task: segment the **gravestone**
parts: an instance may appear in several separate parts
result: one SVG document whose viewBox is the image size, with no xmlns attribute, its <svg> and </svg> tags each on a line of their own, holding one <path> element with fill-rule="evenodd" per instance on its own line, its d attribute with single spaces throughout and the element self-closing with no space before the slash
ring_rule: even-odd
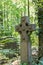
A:
<svg viewBox="0 0 43 65">
<path fill-rule="evenodd" d="M 21 23 L 17 26 L 16 27 L 16 31 L 20 33 L 21 37 L 21 45 L 20 43 L 21 51 L 20 49 L 21 57 L 21 62 L 24 63 L 28 63 L 29 61 L 30 64 L 28 65 L 31 65 L 31 49 L 30 37 L 30 33 L 35 30 L 35 25 L 33 24 L 29 24 L 29 17 L 27 16 L 25 16 L 21 18 Z"/>
</svg>

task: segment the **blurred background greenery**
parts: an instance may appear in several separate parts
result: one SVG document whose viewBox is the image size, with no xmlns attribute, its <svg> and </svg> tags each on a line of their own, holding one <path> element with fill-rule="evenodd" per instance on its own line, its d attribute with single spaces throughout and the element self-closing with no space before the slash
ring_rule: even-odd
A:
<svg viewBox="0 0 43 65">
<path fill-rule="evenodd" d="M 20 24 L 21 16 L 21 14 L 25 11 L 24 4 L 25 4 L 26 8 L 28 5 L 28 0 L 27 1 L 23 0 L 0 0 L 0 62 L 1 60 L 0 65 L 2 63 L 3 65 L 5 58 L 7 61 L 6 62 L 10 59 L 14 58 L 19 56 L 20 55 L 19 51 L 20 53 L 20 37 L 19 33 L 15 31 L 15 26 L 19 24 Z M 43 0 L 39 1 L 41 0 L 37 1 L 39 0 L 30 0 L 29 3 L 29 10 L 30 18 L 30 23 L 32 23 L 36 24 L 36 28 L 37 30 L 32 33 L 31 36 L 31 40 L 32 46 L 34 46 L 38 47 L 39 44 L 38 35 L 39 32 L 38 31 L 39 26 L 38 25 L 38 14 L 37 16 L 38 10 L 38 6 L 41 7 L 43 7 L 41 2 L 43 2 Z M 28 8 L 27 8 L 26 12 L 28 9 Z M 27 16 L 27 11 L 26 14 Z M 24 3 L 26 2 L 26 4 Z M 3 59 L 3 63 L 2 61 Z"/>
</svg>

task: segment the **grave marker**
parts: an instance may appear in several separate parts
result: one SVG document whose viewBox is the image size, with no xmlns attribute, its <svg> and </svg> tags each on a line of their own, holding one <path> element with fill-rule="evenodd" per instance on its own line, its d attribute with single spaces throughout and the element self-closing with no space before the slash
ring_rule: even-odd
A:
<svg viewBox="0 0 43 65">
<path fill-rule="evenodd" d="M 16 27 L 16 31 L 20 33 L 21 37 L 21 45 L 20 43 L 21 49 L 21 62 L 24 63 L 25 61 L 25 63 L 29 62 L 30 64 L 31 65 L 31 48 L 30 37 L 30 33 L 35 30 L 35 25 L 34 24 L 30 24 L 29 21 L 29 17 L 27 16 L 25 16 L 21 18 L 21 23 L 17 26 Z"/>
</svg>

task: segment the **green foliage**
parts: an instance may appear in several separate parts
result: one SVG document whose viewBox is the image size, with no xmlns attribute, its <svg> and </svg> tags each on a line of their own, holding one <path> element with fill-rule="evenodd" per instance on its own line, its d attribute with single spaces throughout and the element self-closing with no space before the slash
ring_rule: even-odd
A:
<svg viewBox="0 0 43 65">
<path fill-rule="evenodd" d="M 20 42 L 20 36 L 17 31 L 16 33 L 15 30 L 15 26 L 19 24 L 20 23 L 21 15 L 24 11 L 25 13 L 26 8 L 24 7 L 25 3 L 27 7 L 28 3 L 27 5 L 25 0 L 20 0 L 18 3 L 18 1 L 14 3 L 12 0 L 0 0 L 0 23 L 1 21 L 0 26 L 0 45 L 4 45 L 9 42 L 16 42 L 14 41 L 19 42 Z M 37 6 L 42 7 L 43 7 L 42 4 L 43 4 L 43 0 L 38 0 L 40 1 L 36 0 L 33 0 L 33 2 L 30 2 L 30 20 L 31 22 L 29 23 L 35 23 L 36 24 L 36 28 L 38 28 L 37 17 L 35 13 L 37 13 L 37 9 L 38 11 Z M 32 33 L 31 37 L 32 45 L 37 46 L 38 46 L 38 36 L 35 34 L 39 32 L 37 31 L 36 31 Z M 4 49 L 2 50 L 0 50 L 0 54 L 1 53 L 5 55 L 16 55 L 15 52 L 16 54 L 15 50 L 7 49 L 6 50 Z M 33 65 L 37 65 L 34 61 L 33 64 Z M 25 62 L 24 65 L 27 65 Z M 40 65 L 40 64 L 41 63 L 37 64 Z M 35 5 L 34 3 L 35 1 Z M 31 10 L 31 8 L 32 8 L 32 9 Z M 33 10 L 33 11 L 32 12 L 32 10 Z M 12 38 L 9 38 L 10 37 Z M 17 52 L 17 54 L 18 54 L 18 53 Z M 21 65 L 22 65 L 22 64 L 21 63 Z"/>
<path fill-rule="evenodd" d="M 13 50 L 9 49 L 2 49 L 4 50 L 0 50 L 0 53 L 4 55 L 9 58 L 12 58 L 17 56 L 18 54 L 17 55 L 18 51 L 17 53 L 13 48 Z"/>
<path fill-rule="evenodd" d="M 31 0 L 39 7 L 43 7 L 43 0 Z"/>
<path fill-rule="evenodd" d="M 15 25 L 17 25 L 19 23 L 19 19 L 21 15 L 21 11 L 22 9 L 17 7 L 18 4 L 17 3 L 13 4 L 13 2 L 11 0 L 6 0 L 5 1 L 3 0 L 3 1 L 0 1 L 2 3 L 0 4 L 0 9 L 3 13 L 2 14 L 3 14 L 3 18 L 1 17 L 3 19 L 2 24 L 0 23 L 0 37 L 4 37 L 4 36 L 13 36 L 13 37 L 17 37 L 19 35 L 15 32 Z M 0 15 L 1 16 L 1 14 Z M 2 25 L 2 24 L 4 24 Z M 19 14 L 20 13 L 20 14 Z M 1 19 L 0 20 L 1 20 Z M 3 28 L 2 28 L 3 27 Z M 16 39 L 17 39 L 17 38 Z"/>
</svg>

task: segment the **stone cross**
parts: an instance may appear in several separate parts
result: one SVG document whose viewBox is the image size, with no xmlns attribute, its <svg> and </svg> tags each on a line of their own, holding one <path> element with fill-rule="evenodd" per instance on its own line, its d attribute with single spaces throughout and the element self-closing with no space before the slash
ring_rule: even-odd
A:
<svg viewBox="0 0 43 65">
<path fill-rule="evenodd" d="M 26 62 L 26 63 L 31 61 L 31 49 L 30 36 L 30 32 L 31 32 L 35 30 L 35 25 L 33 24 L 29 24 L 29 17 L 27 16 L 25 16 L 21 18 L 21 23 L 17 26 L 16 27 L 16 31 L 20 33 L 21 37 L 21 45 L 20 43 L 21 49 L 20 51 L 21 55 L 21 60 L 22 62 Z"/>
</svg>

